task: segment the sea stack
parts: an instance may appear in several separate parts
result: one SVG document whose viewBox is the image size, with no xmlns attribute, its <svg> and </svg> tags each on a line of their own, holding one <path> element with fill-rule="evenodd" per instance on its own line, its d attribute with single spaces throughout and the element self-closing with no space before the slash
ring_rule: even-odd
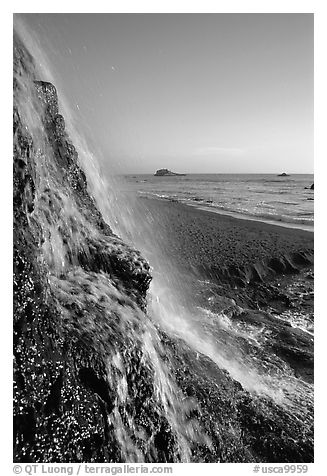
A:
<svg viewBox="0 0 327 476">
<path fill-rule="evenodd" d="M 155 176 L 184 176 L 187 174 L 176 173 L 171 171 L 167 169 L 158 169 L 154 175 Z"/>
</svg>

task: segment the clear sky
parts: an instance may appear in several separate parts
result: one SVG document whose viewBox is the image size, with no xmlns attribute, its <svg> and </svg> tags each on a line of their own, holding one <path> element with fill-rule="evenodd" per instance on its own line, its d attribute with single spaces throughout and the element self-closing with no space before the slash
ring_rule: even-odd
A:
<svg viewBox="0 0 327 476">
<path fill-rule="evenodd" d="M 60 78 L 60 85 L 72 109 L 76 110 L 81 119 L 81 128 L 86 137 L 96 145 L 105 161 L 117 163 L 122 173 L 152 173 L 157 169 L 166 167 L 178 172 L 197 173 L 313 173 L 313 14 L 133 14 L 25 14 L 22 19 L 37 34 L 55 72 Z"/>
</svg>

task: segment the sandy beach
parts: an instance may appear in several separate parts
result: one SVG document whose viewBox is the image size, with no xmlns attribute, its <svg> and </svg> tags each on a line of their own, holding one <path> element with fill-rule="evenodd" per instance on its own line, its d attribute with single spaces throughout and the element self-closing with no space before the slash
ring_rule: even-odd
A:
<svg viewBox="0 0 327 476">
<path fill-rule="evenodd" d="M 305 414 L 306 427 L 311 429 L 311 395 L 314 378 L 313 357 L 313 329 L 314 325 L 313 302 L 313 233 L 307 231 L 222 215 L 168 200 L 141 199 L 156 233 L 156 239 L 166 261 L 170 276 L 175 269 L 173 288 L 179 289 L 187 306 L 198 315 L 199 321 L 218 342 L 219 352 L 223 352 L 227 341 L 233 350 L 232 355 L 243 355 L 240 360 L 250 358 L 248 365 L 252 368 L 259 366 L 260 371 L 272 378 L 270 384 L 272 393 L 275 384 L 288 387 L 288 378 L 298 386 L 296 392 L 300 402 L 299 407 Z M 217 367 L 211 368 L 211 363 L 202 356 L 189 361 L 186 350 L 179 368 L 193 368 L 196 375 L 202 375 L 204 387 L 208 393 L 208 408 L 221 391 L 222 377 Z M 195 383 L 196 379 L 192 371 L 179 378 L 187 395 L 194 394 L 203 400 L 203 396 Z M 270 437 L 278 447 L 276 458 L 293 460 L 294 456 L 282 454 L 281 440 L 285 426 L 284 415 L 279 420 L 277 433 Z M 308 461 L 311 457 L 310 442 L 301 457 L 297 452 L 295 459 L 303 458 Z M 293 433 L 295 426 L 293 420 L 287 424 Z M 275 374 L 278 368 L 283 369 L 279 378 Z M 228 401 L 232 398 L 228 393 L 222 398 Z M 308 443 L 307 436 L 300 435 L 300 439 Z M 260 412 L 255 402 L 256 419 Z M 216 407 L 211 410 L 216 415 Z M 267 411 L 266 406 L 264 412 L 266 419 Z"/>
<path fill-rule="evenodd" d="M 313 233 L 308 231 L 268 224 L 263 222 L 240 219 L 229 216 L 195 208 L 176 202 L 166 200 L 144 199 L 142 201 L 153 219 L 153 228 L 157 233 L 157 238 L 167 254 L 174 257 L 174 262 L 183 267 L 195 269 L 204 273 L 214 274 L 222 280 L 232 280 L 244 284 L 250 281 L 260 281 L 268 275 L 285 274 L 296 272 L 300 269 L 313 263 L 313 252 L 314 238 Z"/>
</svg>

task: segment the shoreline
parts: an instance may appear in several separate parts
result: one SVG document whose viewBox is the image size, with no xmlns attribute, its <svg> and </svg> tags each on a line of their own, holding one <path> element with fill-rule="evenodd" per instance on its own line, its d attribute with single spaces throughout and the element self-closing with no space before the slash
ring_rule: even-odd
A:
<svg viewBox="0 0 327 476">
<path fill-rule="evenodd" d="M 187 308 L 198 315 L 201 323 L 215 333 L 220 324 L 215 316 L 225 315 L 233 333 L 242 329 L 244 340 L 237 343 L 241 350 L 243 343 L 246 356 L 253 348 L 248 341 L 255 329 L 255 339 L 259 339 L 263 359 L 269 359 L 272 354 L 289 366 L 295 376 L 313 385 L 314 285 L 314 235 L 310 231 L 269 224 L 261 222 L 241 219 L 165 200 L 147 199 L 146 203 L 147 213 L 161 254 L 158 265 L 162 265 L 161 273 L 169 276 L 169 292 L 177 294 Z M 205 318 L 198 309 L 209 311 Z M 258 356 L 254 350 L 253 357 Z"/>
<path fill-rule="evenodd" d="M 314 225 L 309 225 L 293 223 L 267 219 L 260 217 L 256 217 L 239 213 L 215 208 L 204 205 L 205 204 L 189 203 L 183 202 L 176 199 L 167 198 L 163 198 L 155 196 L 150 197 L 145 195 L 140 195 L 139 198 L 146 200 L 155 200 L 180 204 L 180 205 L 193 208 L 207 212 L 230 217 L 239 220 L 243 220 L 253 222 L 257 222 L 280 227 L 306 231 L 310 233 L 314 233 Z"/>
<path fill-rule="evenodd" d="M 211 278 L 225 284 L 242 286 L 254 282 L 264 282 L 268 279 L 281 275 L 289 275 L 295 273 L 304 268 L 313 266 L 314 258 L 314 235 L 312 231 L 266 223 L 262 221 L 250 220 L 219 213 L 214 213 L 210 210 L 173 201 L 151 198 L 142 198 L 141 202 L 146 210 L 146 216 L 150 217 L 153 236 L 165 262 L 173 264 L 173 268 L 186 271 L 188 270 L 197 275 Z"/>
<path fill-rule="evenodd" d="M 293 229 L 297 229 L 310 232 L 310 233 L 314 233 L 314 226 L 293 223 L 289 222 L 285 222 L 256 217 L 235 212 L 231 212 L 219 209 L 215 209 L 210 207 L 190 203 L 184 205 L 190 206 L 201 210 L 223 215 L 229 216 L 236 219 L 264 223 L 270 225 Z"/>
</svg>

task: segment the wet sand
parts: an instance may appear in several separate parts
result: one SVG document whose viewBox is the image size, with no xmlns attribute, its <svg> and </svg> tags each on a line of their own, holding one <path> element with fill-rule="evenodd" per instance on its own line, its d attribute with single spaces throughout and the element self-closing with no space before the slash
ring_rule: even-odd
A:
<svg viewBox="0 0 327 476">
<path fill-rule="evenodd" d="M 288 274 L 313 264 L 314 233 L 308 231 L 237 218 L 200 209 L 172 201 L 151 199 L 141 199 L 153 222 L 152 229 L 156 230 L 157 239 L 167 256 L 173 257 L 175 263 L 184 268 L 196 269 L 210 274 L 214 274 L 223 280 L 235 279 L 247 282 L 264 279 L 266 275 Z"/>
</svg>

